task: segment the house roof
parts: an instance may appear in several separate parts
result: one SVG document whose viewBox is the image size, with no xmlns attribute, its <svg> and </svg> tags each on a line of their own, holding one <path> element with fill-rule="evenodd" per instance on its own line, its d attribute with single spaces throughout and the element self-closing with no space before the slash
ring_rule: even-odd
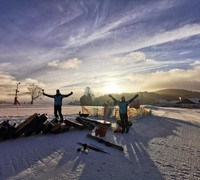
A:
<svg viewBox="0 0 200 180">
<path fill-rule="evenodd" d="M 200 104 L 200 98 L 187 98 L 189 99 L 185 99 L 181 102 L 183 103 L 192 104 Z"/>
<path fill-rule="evenodd" d="M 188 99 L 196 104 L 200 103 L 200 98 L 188 98 Z"/>
<path fill-rule="evenodd" d="M 160 103 L 169 103 L 167 100 L 163 99 L 158 99 L 157 102 Z"/>
<path fill-rule="evenodd" d="M 176 104 L 180 102 L 180 100 L 171 100 L 170 103 L 172 104 Z"/>
</svg>

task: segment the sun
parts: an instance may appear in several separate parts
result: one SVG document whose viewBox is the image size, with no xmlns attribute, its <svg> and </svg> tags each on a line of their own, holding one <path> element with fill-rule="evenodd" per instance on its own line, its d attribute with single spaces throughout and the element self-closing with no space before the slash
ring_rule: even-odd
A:
<svg viewBox="0 0 200 180">
<path fill-rule="evenodd" d="M 114 93 L 121 93 L 121 89 L 117 84 L 113 83 L 109 84 L 104 88 L 105 90 L 104 89 L 105 93 L 109 94 Z"/>
</svg>

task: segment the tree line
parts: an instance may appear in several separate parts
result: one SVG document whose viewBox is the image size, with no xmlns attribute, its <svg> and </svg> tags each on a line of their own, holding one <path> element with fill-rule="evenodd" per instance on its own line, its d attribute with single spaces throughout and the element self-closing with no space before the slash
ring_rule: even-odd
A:
<svg viewBox="0 0 200 180">
<path fill-rule="evenodd" d="M 96 98 L 90 87 L 86 87 L 84 94 L 80 98 L 80 103 L 81 105 L 90 106 L 105 106 L 103 105 L 108 104 L 113 105 L 114 102 L 113 101 L 107 94 L 97 97 Z M 130 99 L 137 94 L 139 94 L 140 102 L 142 104 L 154 104 L 156 101 L 157 95 L 156 93 L 144 92 L 139 92 L 135 93 L 126 93 L 116 94 L 112 94 L 115 98 L 120 100 L 122 96 L 125 96 L 126 100 L 128 100 Z"/>
<path fill-rule="evenodd" d="M 126 93 L 116 94 L 112 94 L 115 98 L 120 100 L 122 96 L 125 96 L 126 100 L 127 100 L 131 99 L 134 95 L 139 94 L 140 105 L 145 104 L 153 105 L 157 104 L 157 100 L 160 99 L 164 99 L 168 101 L 175 100 L 185 99 L 190 98 L 200 98 L 200 92 L 192 91 L 181 89 L 163 89 L 165 90 L 161 90 L 153 92 L 143 91 L 145 92 Z M 80 104 L 82 105 L 86 105 L 103 106 L 106 104 L 113 104 L 113 101 L 109 98 L 108 94 L 107 94 L 97 97 L 96 98 L 92 91 L 89 87 L 87 87 L 84 94 L 80 99 Z"/>
<path fill-rule="evenodd" d="M 148 91 L 140 92 L 130 93 L 112 94 L 115 98 L 120 100 L 122 96 L 125 96 L 126 100 L 127 100 L 131 99 L 134 95 L 139 94 L 140 105 L 141 104 L 147 104 L 152 105 L 156 104 L 157 100 L 160 99 L 164 99 L 168 101 L 172 100 L 176 100 L 180 99 L 180 97 L 183 99 L 193 97 L 199 98 L 200 96 L 200 92 L 196 92 L 180 89 L 164 89 L 166 90 L 161 90 L 153 92 L 146 92 Z M 90 87 L 86 87 L 83 94 L 80 98 L 79 100 L 75 100 L 74 102 L 70 102 L 71 105 L 76 104 L 87 106 L 103 106 L 107 104 L 113 105 L 113 102 L 107 94 L 97 97 L 95 97 L 94 93 Z M 28 91 L 20 95 L 30 95 L 31 100 L 29 104 L 33 104 L 35 100 L 39 98 L 42 94 L 42 88 L 37 85 L 33 83 L 29 85 L 27 89 Z"/>
</svg>

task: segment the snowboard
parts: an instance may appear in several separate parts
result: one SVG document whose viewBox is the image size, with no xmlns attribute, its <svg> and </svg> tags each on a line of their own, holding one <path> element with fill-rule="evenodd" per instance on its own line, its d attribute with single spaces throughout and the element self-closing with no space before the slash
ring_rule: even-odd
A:
<svg viewBox="0 0 200 180">
<path fill-rule="evenodd" d="M 87 138 L 88 137 L 97 141 L 100 143 L 102 143 L 106 145 L 107 146 L 115 148 L 119 150 L 124 151 L 124 148 L 121 146 L 114 143 L 110 142 L 98 137 L 94 136 L 91 134 L 87 134 Z"/>
</svg>

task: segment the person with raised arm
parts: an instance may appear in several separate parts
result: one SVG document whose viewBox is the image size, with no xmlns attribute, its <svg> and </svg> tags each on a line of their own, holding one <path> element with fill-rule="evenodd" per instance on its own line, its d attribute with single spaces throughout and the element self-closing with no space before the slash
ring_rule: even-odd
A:
<svg viewBox="0 0 200 180">
<path fill-rule="evenodd" d="M 44 93 L 44 89 L 41 91 L 43 91 L 43 95 L 48 97 L 50 98 L 54 98 L 54 112 L 55 118 L 58 118 L 56 119 L 60 118 L 60 122 L 63 122 L 62 107 L 62 99 L 70 96 L 74 93 L 72 92 L 68 94 L 64 95 L 60 93 L 59 89 L 56 90 L 56 94 L 55 95 L 51 95 Z M 59 113 L 59 117 L 58 115 Z"/>
<path fill-rule="evenodd" d="M 130 100 L 126 101 L 124 96 L 122 96 L 120 101 L 115 98 L 110 94 L 109 97 L 113 99 L 114 103 L 119 106 L 119 113 L 122 126 L 122 133 L 124 133 L 126 131 L 127 134 L 129 132 L 128 117 L 127 108 L 130 103 L 136 99 L 139 95 L 137 94 L 132 98 Z"/>
</svg>

